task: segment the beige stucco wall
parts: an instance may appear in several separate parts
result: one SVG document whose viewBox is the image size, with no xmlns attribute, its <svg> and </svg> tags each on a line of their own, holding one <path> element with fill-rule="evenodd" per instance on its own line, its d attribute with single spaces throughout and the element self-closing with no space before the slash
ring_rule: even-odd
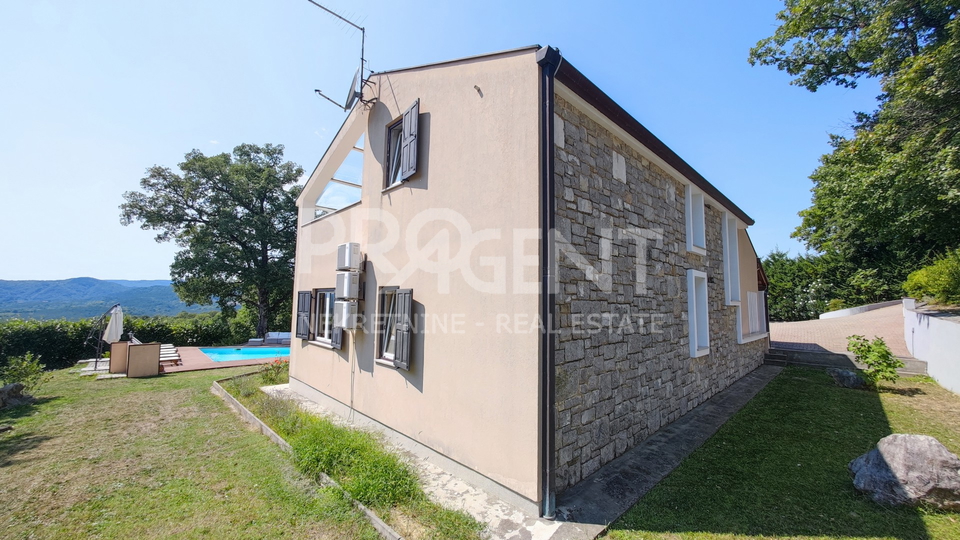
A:
<svg viewBox="0 0 960 540">
<path fill-rule="evenodd" d="M 538 196 L 538 71 L 534 50 L 376 76 L 364 96 L 372 105 L 357 105 L 309 182 L 300 201 L 301 215 L 296 264 L 296 291 L 335 286 L 336 244 L 357 241 L 369 258 L 362 309 L 369 317 L 375 313 L 378 287 L 413 288 L 414 314 L 427 317 L 422 333 L 413 340 L 411 370 L 403 371 L 374 362 L 375 338 L 372 331 L 357 331 L 355 340 L 345 335 L 342 352 L 294 339 L 291 348 L 291 376 L 399 432 L 447 456 L 532 501 L 538 500 L 538 332 L 530 323 L 538 314 L 537 258 Z M 419 97 L 420 101 L 419 173 L 401 187 L 383 192 L 385 128 Z M 361 203 L 311 223 L 314 200 L 361 133 L 366 135 Z M 462 247 L 485 237 L 458 263 L 438 266 L 437 259 L 457 259 Z M 442 246 L 440 256 L 422 251 L 433 240 Z M 533 236 L 515 256 L 514 242 L 532 232 Z M 378 211 L 387 223 L 365 219 Z M 509 332 L 499 320 L 505 315 L 510 318 Z"/>
</svg>

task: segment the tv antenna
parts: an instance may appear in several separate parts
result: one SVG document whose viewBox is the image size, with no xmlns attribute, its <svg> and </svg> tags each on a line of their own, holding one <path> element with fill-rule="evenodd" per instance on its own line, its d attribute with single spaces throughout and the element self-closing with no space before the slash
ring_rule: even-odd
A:
<svg viewBox="0 0 960 540">
<path fill-rule="evenodd" d="M 361 46 L 360 63 L 349 87 L 346 99 L 342 104 L 326 95 L 319 89 L 314 90 L 317 94 L 346 111 L 350 110 L 358 100 L 362 99 L 362 88 L 367 82 L 364 77 L 365 54 L 365 28 L 358 25 L 326 7 L 313 0 L 306 0 L 336 18 L 361 32 Z"/>
</svg>

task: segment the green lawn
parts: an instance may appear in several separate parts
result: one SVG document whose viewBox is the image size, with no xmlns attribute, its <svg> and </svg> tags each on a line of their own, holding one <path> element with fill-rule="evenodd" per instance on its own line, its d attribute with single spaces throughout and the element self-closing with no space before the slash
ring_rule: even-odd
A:
<svg viewBox="0 0 960 540">
<path fill-rule="evenodd" d="M 209 392 L 213 380 L 248 371 L 251 367 L 165 375 L 157 378 L 96 381 L 63 371 L 54 372 L 52 381 L 40 390 L 37 404 L 0 412 L 0 424 L 12 424 L 15 430 L 0 435 L 0 534 L 3 538 L 239 538 L 378 538 L 375 532 L 337 491 L 319 488 L 296 472 L 288 456 L 266 437 L 249 429 L 220 399 Z"/>
<path fill-rule="evenodd" d="M 667 538 L 672 539 L 707 540 L 738 538 L 823 538 L 960 539 L 960 514 L 911 509 L 889 509 L 878 506 L 855 491 L 846 468 L 849 461 L 872 448 L 881 437 L 896 432 L 934 435 L 953 452 L 960 453 L 960 398 L 925 378 L 903 380 L 880 394 L 836 387 L 824 371 L 789 367 L 739 413 L 610 528 L 610 540 Z"/>
</svg>

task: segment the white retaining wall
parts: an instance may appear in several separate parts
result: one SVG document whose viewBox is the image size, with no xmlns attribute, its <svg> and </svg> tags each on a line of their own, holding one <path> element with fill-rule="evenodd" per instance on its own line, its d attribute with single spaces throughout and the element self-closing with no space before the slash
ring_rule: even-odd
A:
<svg viewBox="0 0 960 540">
<path fill-rule="evenodd" d="M 894 301 L 889 301 L 872 304 L 837 310 L 820 314 L 818 319 L 826 319 L 850 316 L 878 309 L 900 304 L 902 300 L 892 300 Z"/>
<path fill-rule="evenodd" d="M 914 299 L 904 298 L 903 303 L 904 325 L 904 337 L 908 350 L 916 358 L 927 362 L 929 374 L 942 386 L 956 393 L 960 393 L 960 324 L 949 320 L 944 320 L 916 310 Z"/>
</svg>

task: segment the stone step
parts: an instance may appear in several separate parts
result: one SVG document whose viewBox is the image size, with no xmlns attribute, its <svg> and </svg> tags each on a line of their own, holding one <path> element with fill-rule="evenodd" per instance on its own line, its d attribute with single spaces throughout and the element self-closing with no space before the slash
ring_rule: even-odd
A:
<svg viewBox="0 0 960 540">
<path fill-rule="evenodd" d="M 796 365 L 810 367 L 850 369 L 863 369 L 867 366 L 855 362 L 853 355 L 824 351 L 813 351 L 789 349 L 770 349 L 765 356 L 765 364 L 776 365 Z M 920 375 L 927 375 L 927 363 L 913 358 L 900 358 L 905 364 L 904 368 L 899 369 L 898 373 L 903 376 Z"/>
</svg>

